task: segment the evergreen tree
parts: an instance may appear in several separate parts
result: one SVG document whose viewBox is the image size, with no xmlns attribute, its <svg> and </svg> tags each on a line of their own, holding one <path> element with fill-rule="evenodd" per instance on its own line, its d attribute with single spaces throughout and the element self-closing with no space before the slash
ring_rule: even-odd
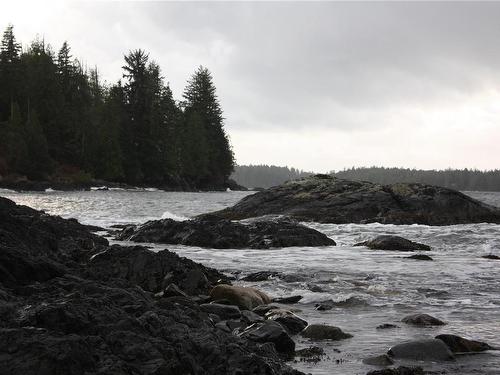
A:
<svg viewBox="0 0 500 375">
<path fill-rule="evenodd" d="M 208 157 L 208 175 L 201 182 L 208 185 L 212 184 L 220 186 L 226 182 L 234 167 L 234 160 L 233 155 L 228 138 L 224 130 L 223 125 L 224 120 L 223 115 L 211 74 L 206 68 L 200 66 L 190 79 L 184 93 L 185 104 L 185 112 L 188 119 L 192 117 L 192 112 L 196 113 L 203 128 L 207 139 L 206 143 L 208 148 L 207 159 Z"/>
<path fill-rule="evenodd" d="M 21 47 L 16 41 L 13 31 L 13 26 L 9 24 L 3 35 L 0 51 L 0 85 L 1 89 L 0 94 L 0 121 L 13 116 L 13 105 L 16 100 L 17 88 L 19 77 L 19 64 Z"/>
</svg>

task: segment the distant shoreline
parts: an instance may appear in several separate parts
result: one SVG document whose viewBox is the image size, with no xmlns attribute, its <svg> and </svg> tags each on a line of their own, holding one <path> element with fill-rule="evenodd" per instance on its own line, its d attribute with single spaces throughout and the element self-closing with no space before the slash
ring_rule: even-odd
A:
<svg viewBox="0 0 500 375">
<path fill-rule="evenodd" d="M 58 191 L 82 191 L 119 189 L 130 190 L 134 190 L 152 188 L 164 191 L 177 192 L 191 192 L 224 191 L 230 190 L 233 191 L 246 191 L 250 189 L 238 185 L 233 181 L 229 181 L 225 184 L 221 186 L 211 186 L 200 188 L 179 185 L 145 184 L 141 184 L 133 185 L 125 183 L 100 180 L 93 180 L 86 182 L 39 181 L 20 180 L 18 181 L 0 181 L 0 188 L 12 190 L 20 192 L 24 191 L 29 192 L 43 192 L 48 189 L 52 189 Z"/>
</svg>

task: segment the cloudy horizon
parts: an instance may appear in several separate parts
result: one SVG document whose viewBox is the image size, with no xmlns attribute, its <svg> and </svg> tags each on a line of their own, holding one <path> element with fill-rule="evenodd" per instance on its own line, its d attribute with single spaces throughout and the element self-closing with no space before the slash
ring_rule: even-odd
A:
<svg viewBox="0 0 500 375">
<path fill-rule="evenodd" d="M 70 43 L 73 55 L 91 67 L 95 65 L 109 84 L 121 78 L 124 53 L 132 49 L 144 48 L 160 66 L 177 99 L 181 99 L 185 83 L 197 66 L 204 65 L 212 72 L 226 120 L 226 129 L 231 139 L 238 164 L 262 164 L 287 165 L 306 170 L 322 172 L 356 166 L 412 167 L 425 169 L 464 168 L 494 169 L 500 167 L 500 154 L 497 149 L 500 138 L 500 28 L 500 3 L 234 3 L 88 2 L 21 2 L 3 5 L 0 15 L 0 26 L 3 30 L 12 22 L 17 40 L 25 46 L 39 34 L 57 50 L 65 39 Z"/>
</svg>

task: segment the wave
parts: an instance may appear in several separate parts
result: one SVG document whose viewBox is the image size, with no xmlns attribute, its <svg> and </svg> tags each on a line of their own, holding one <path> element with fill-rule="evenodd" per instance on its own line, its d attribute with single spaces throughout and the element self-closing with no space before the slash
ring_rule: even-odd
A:
<svg viewBox="0 0 500 375">
<path fill-rule="evenodd" d="M 161 219 L 172 219 L 178 221 L 182 221 L 189 220 L 189 218 L 184 216 L 178 215 L 169 211 L 166 211 L 162 214 Z"/>
</svg>

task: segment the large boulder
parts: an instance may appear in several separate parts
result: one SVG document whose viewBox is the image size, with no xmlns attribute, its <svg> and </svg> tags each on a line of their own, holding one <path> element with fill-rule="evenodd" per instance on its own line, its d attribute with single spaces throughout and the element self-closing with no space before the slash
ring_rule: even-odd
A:
<svg viewBox="0 0 500 375">
<path fill-rule="evenodd" d="M 266 343 L 268 342 L 273 343 L 278 352 L 287 355 L 293 355 L 295 352 L 295 344 L 286 331 L 279 323 L 267 320 L 266 321 L 253 324 L 241 333 L 238 335 L 240 336 L 259 343 Z"/>
<path fill-rule="evenodd" d="M 343 332 L 340 328 L 323 324 L 313 324 L 308 326 L 301 332 L 301 336 L 308 338 L 312 340 L 340 340 L 350 338 L 353 336 L 348 333 Z"/>
<path fill-rule="evenodd" d="M 447 188 L 415 183 L 403 183 L 391 185 L 382 185 L 369 182 L 345 180 L 326 175 L 317 175 L 287 182 L 279 186 L 273 187 L 246 197 L 235 205 L 212 214 L 224 219 L 237 220 L 268 215 L 284 215 L 302 221 L 312 221 L 326 223 L 367 223 L 378 222 L 386 224 L 411 224 L 444 225 L 485 222 L 500 223 L 500 209 L 485 204 L 457 191 Z"/>
<path fill-rule="evenodd" d="M 426 339 L 422 340 L 412 341 L 396 345 L 390 348 L 387 354 L 394 359 L 400 359 L 420 361 L 447 361 L 454 360 L 454 355 L 443 341 L 436 339 Z"/>
<path fill-rule="evenodd" d="M 270 297 L 263 292 L 257 289 L 249 287 L 233 286 L 225 284 L 221 284 L 214 287 L 210 292 L 210 297 L 214 300 L 226 300 L 230 303 L 239 307 L 240 309 L 251 310 L 258 306 L 269 304 L 271 301 Z"/>
<path fill-rule="evenodd" d="M 429 251 L 430 247 L 424 244 L 419 243 L 408 240 L 402 237 L 390 235 L 382 235 L 370 240 L 355 244 L 354 246 L 365 246 L 371 249 L 376 250 L 382 250 L 405 251 Z"/>
<path fill-rule="evenodd" d="M 199 219 L 180 221 L 166 219 L 149 221 L 142 225 L 127 227 L 117 234 L 117 239 L 138 242 L 148 242 L 170 244 L 178 244 L 220 249 L 241 248 L 266 249 L 299 246 L 335 246 L 335 241 L 329 238 L 325 234 L 291 220 L 284 219 L 259 221 L 247 223 L 242 223 L 219 219 L 212 216 L 207 216 Z"/>
<path fill-rule="evenodd" d="M 432 316 L 428 314 L 413 314 L 405 317 L 401 320 L 402 322 L 410 325 L 421 326 L 438 326 L 445 325 L 446 323 L 439 319 Z"/>
<path fill-rule="evenodd" d="M 279 323 L 283 326 L 292 334 L 296 334 L 302 331 L 309 324 L 305 320 L 299 317 L 290 311 L 282 309 L 271 309 L 265 316 L 266 319 L 275 321 Z"/>
<path fill-rule="evenodd" d="M 480 352 L 495 349 L 495 348 L 484 342 L 473 340 L 466 339 L 462 337 L 456 335 L 446 334 L 442 334 L 434 337 L 444 342 L 449 348 L 453 353 L 463 353 Z"/>
</svg>

